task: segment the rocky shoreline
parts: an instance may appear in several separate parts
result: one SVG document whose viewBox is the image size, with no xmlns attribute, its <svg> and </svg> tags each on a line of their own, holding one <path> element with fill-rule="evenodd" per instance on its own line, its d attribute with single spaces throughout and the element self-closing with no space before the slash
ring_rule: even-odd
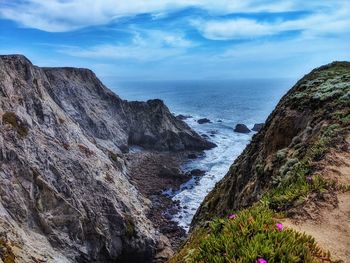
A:
<svg viewBox="0 0 350 263">
<path fill-rule="evenodd" d="M 182 184 L 188 182 L 193 176 L 193 172 L 186 173 L 181 170 L 181 166 L 184 162 L 188 161 L 190 156 L 200 153 L 190 151 L 172 153 L 170 152 L 143 151 L 138 151 L 126 154 L 127 165 L 131 180 L 141 193 L 151 201 L 150 208 L 147 216 L 159 230 L 159 231 L 169 239 L 170 248 L 173 252 L 177 250 L 186 237 L 186 231 L 177 225 L 172 219 L 173 215 L 179 211 L 179 203 L 172 200 L 168 195 L 164 194 L 165 191 L 171 189 L 174 191 L 178 190 Z"/>
</svg>

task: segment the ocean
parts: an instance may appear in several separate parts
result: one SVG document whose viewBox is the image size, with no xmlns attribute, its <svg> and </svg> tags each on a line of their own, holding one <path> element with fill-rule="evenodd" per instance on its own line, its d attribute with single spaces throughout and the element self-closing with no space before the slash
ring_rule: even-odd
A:
<svg viewBox="0 0 350 263">
<path fill-rule="evenodd" d="M 238 123 L 246 124 L 251 129 L 255 123 L 263 123 L 281 98 L 293 84 L 293 79 L 266 79 L 262 80 L 200 81 L 149 81 L 117 82 L 109 83 L 109 87 L 123 99 L 134 100 L 162 99 L 174 114 L 192 115 L 193 116 L 185 121 L 200 134 L 206 134 L 218 147 L 207 151 L 198 159 L 189 161 L 183 165 L 182 169 L 188 171 L 195 169 L 205 170 L 205 176 L 198 178 L 194 178 L 182 186 L 180 190 L 169 190 L 164 193 L 170 195 L 173 200 L 179 200 L 181 207 L 180 212 L 174 216 L 173 220 L 177 222 L 181 227 L 188 231 L 191 221 L 197 209 L 204 198 L 221 178 L 225 175 L 230 166 L 243 150 L 252 138 L 253 132 L 249 134 L 240 134 L 233 131 L 234 126 Z M 196 120 L 207 117 L 213 123 L 198 124 Z"/>
</svg>

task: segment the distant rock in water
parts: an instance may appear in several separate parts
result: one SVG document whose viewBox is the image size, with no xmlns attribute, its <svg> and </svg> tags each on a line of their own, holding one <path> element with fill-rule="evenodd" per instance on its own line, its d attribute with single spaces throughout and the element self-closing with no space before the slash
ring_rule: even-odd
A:
<svg viewBox="0 0 350 263">
<path fill-rule="evenodd" d="M 234 127 L 234 132 L 241 133 L 249 133 L 252 131 L 244 124 L 237 124 L 235 128 Z"/>
<path fill-rule="evenodd" d="M 91 70 L 76 68 L 42 68 L 35 66 L 26 58 L 20 55 L 0 56 L 0 196 L 0 233 L 6 233 L 6 237 L 0 236 L 0 243 L 6 242 L 4 248 L 16 243 L 16 262 L 48 261 L 55 262 L 152 262 L 156 255 L 169 250 L 166 239 L 159 231 L 156 224 L 148 217 L 152 202 L 138 190 L 130 179 L 125 153 L 134 145 L 150 150 L 164 151 L 201 150 L 216 146 L 199 135 L 185 123 L 174 116 L 161 100 L 150 100 L 146 102 L 131 102 L 123 100 L 104 86 Z M 161 175 L 175 175 L 179 171 L 165 166 Z"/>
<path fill-rule="evenodd" d="M 200 124 L 211 123 L 211 121 L 210 120 L 206 118 L 201 118 L 203 119 L 199 119 L 196 121 Z"/>
<path fill-rule="evenodd" d="M 256 132 L 260 131 L 264 124 L 265 123 L 257 123 L 259 124 L 254 124 L 254 128 L 253 126 L 252 131 L 256 131 Z"/>
<path fill-rule="evenodd" d="M 184 115 L 180 114 L 175 117 L 180 120 L 185 120 L 193 117 L 190 115 Z"/>
</svg>

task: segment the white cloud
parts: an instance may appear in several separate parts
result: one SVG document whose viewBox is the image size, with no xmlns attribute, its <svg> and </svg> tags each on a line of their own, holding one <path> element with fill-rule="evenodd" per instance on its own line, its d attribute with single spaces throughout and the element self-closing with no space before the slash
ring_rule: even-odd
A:
<svg viewBox="0 0 350 263">
<path fill-rule="evenodd" d="M 350 6 L 350 2 L 342 2 L 341 6 L 335 6 L 327 12 L 323 12 L 315 13 L 299 19 L 283 21 L 263 22 L 252 19 L 239 18 L 237 19 L 215 20 L 203 21 L 205 20 L 198 20 L 192 21 L 192 25 L 198 29 L 206 39 L 216 40 L 247 39 L 278 34 L 282 32 L 296 30 L 303 31 L 304 36 L 313 36 L 327 34 L 336 34 L 350 32 L 350 15 L 349 17 Z"/>
<path fill-rule="evenodd" d="M 185 39 L 183 35 L 179 33 L 169 33 L 157 30 L 141 30 L 135 31 L 131 42 L 124 43 L 108 44 L 97 45 L 89 48 L 73 47 L 62 47 L 59 51 L 66 54 L 77 57 L 107 59 L 129 59 L 141 61 L 154 61 L 176 56 L 180 55 L 185 53 L 187 49 L 195 46 L 195 43 Z"/>
<path fill-rule="evenodd" d="M 192 25 L 196 27 L 202 34 L 202 35 L 208 39 L 215 40 L 223 40 L 236 39 L 249 38 L 273 34 L 273 26 L 268 24 L 260 23 L 252 19 L 234 19 L 232 20 L 226 20 L 222 21 L 218 20 L 205 21 L 201 20 L 192 21 Z"/>
<path fill-rule="evenodd" d="M 320 3 L 315 3 L 315 1 L 295 0 L 274 1 L 268 0 L 222 0 L 218 1 L 208 0 L 97 0 L 52 0 L 48 1 L 38 0 L 22 0 L 20 1 L 12 0 L 8 3 L 0 2 L 0 17 L 15 21 L 23 26 L 51 32 L 60 32 L 69 31 L 90 26 L 107 24 L 116 19 L 144 13 L 155 14 L 154 18 L 162 14 L 183 8 L 192 7 L 201 8 L 215 14 L 222 14 L 244 12 L 279 12 L 297 10 L 313 9 L 322 6 L 332 5 L 341 0 L 327 1 Z"/>
</svg>

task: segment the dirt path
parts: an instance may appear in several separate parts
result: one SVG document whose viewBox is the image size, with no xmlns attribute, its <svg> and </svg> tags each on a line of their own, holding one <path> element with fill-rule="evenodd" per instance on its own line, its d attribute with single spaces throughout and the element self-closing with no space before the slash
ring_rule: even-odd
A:
<svg viewBox="0 0 350 263">
<path fill-rule="evenodd" d="M 304 215 L 300 216 L 296 219 L 289 218 L 284 220 L 285 226 L 304 232 L 314 237 L 319 244 L 325 249 L 330 250 L 333 260 L 341 260 L 346 263 L 350 263 L 350 190 L 343 192 L 341 191 L 333 193 L 331 198 L 325 198 L 325 201 L 318 204 L 308 203 L 303 207 Z M 350 186 L 350 135 L 341 151 L 337 150 L 332 152 L 327 155 L 322 165 L 321 175 L 327 179 L 336 180 L 338 184 Z"/>
<path fill-rule="evenodd" d="M 331 253 L 333 260 L 342 260 L 346 263 L 350 263 L 350 193 L 338 194 L 338 207 L 334 209 L 325 208 L 321 209 L 320 213 L 317 219 L 308 219 L 304 221 L 289 219 L 284 220 L 284 225 L 313 236 L 322 248 L 329 250 Z"/>
</svg>

